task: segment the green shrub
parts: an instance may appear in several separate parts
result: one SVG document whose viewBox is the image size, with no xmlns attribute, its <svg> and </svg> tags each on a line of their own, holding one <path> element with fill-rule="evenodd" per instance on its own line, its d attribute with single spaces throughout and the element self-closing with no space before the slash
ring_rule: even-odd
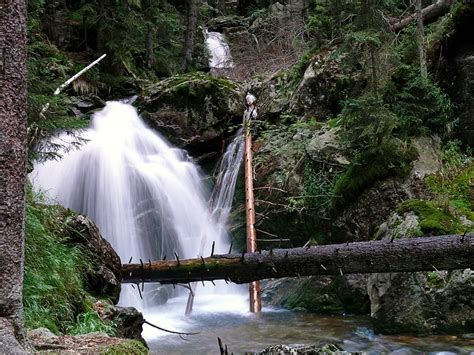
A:
<svg viewBox="0 0 474 355">
<path fill-rule="evenodd" d="M 417 157 L 417 151 L 410 145 L 406 146 L 405 142 L 395 139 L 383 143 L 381 146 L 378 146 L 362 152 L 357 155 L 347 170 L 339 176 L 334 187 L 334 195 L 332 201 L 332 208 L 334 213 L 347 204 L 356 200 L 364 190 L 373 186 L 376 182 L 389 177 L 402 177 L 409 173 L 411 169 L 410 163 Z"/>
<path fill-rule="evenodd" d="M 68 333 L 72 335 L 78 335 L 85 334 L 93 332 L 99 332 L 108 334 L 110 336 L 116 336 L 116 329 L 113 323 L 109 322 L 105 322 L 101 319 L 97 313 L 93 311 L 88 311 L 90 312 L 82 313 L 77 315 L 75 324 L 74 324 L 68 328 Z"/>
<path fill-rule="evenodd" d="M 398 126 L 398 120 L 396 116 L 381 99 L 370 94 L 366 94 L 354 99 L 344 101 L 344 108 L 339 116 L 339 120 L 343 128 L 342 137 L 349 143 L 351 147 L 356 148 L 365 149 L 369 147 L 377 147 L 381 145 L 384 140 L 390 138 L 393 130 Z"/>
<path fill-rule="evenodd" d="M 403 136 L 426 134 L 431 132 L 443 134 L 451 133 L 455 122 L 455 118 L 452 105 L 448 97 L 431 79 L 421 77 L 418 68 L 404 65 L 400 67 L 392 80 L 385 87 L 384 100 L 387 104 L 390 110 L 394 112 L 399 118 L 399 130 Z"/>
<path fill-rule="evenodd" d="M 46 206 L 34 200 L 33 192 L 29 191 L 27 195 L 25 232 L 26 236 L 25 253 L 24 295 L 25 317 L 25 323 L 28 328 L 46 327 L 55 333 L 64 332 L 68 326 L 73 324 L 76 316 L 84 306 L 85 294 L 81 277 L 81 272 L 85 267 L 86 262 L 82 257 L 78 248 L 64 245 L 61 241 L 64 230 L 64 209 L 58 206 Z"/>
<path fill-rule="evenodd" d="M 66 333 L 78 334 L 89 331 L 102 331 L 113 335 L 113 324 L 103 323 L 92 310 L 92 305 L 95 301 L 85 287 L 84 276 L 90 265 L 90 261 L 88 257 L 79 247 L 68 244 L 67 239 L 68 232 L 66 224 L 69 218 L 73 216 L 72 212 L 60 206 L 42 204 L 42 196 L 35 194 L 30 187 L 27 191 L 25 227 L 25 257 L 23 299 L 25 324 L 27 328 L 45 327 L 57 334 Z"/>
</svg>

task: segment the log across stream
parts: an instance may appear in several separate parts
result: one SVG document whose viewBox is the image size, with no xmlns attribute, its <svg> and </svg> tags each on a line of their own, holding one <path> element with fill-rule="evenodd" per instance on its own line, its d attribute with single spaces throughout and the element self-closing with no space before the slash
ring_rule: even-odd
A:
<svg viewBox="0 0 474 355">
<path fill-rule="evenodd" d="M 184 260 L 175 260 L 153 261 L 149 260 L 134 264 L 123 264 L 122 275 L 124 283 L 135 283 L 158 282 L 164 284 L 171 284 L 219 280 L 225 280 L 240 284 L 268 278 L 296 277 L 314 275 L 339 275 L 357 273 L 407 272 L 464 269 L 474 267 L 474 236 L 464 235 L 445 235 L 445 236 L 398 239 L 390 241 L 374 241 L 318 246 L 312 246 L 301 248 L 270 250 L 252 253 L 213 255 L 209 257 Z"/>
</svg>

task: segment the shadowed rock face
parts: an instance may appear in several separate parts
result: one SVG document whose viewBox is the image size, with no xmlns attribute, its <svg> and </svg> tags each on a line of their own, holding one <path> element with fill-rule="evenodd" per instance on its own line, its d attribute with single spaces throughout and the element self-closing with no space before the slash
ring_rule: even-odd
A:
<svg viewBox="0 0 474 355">
<path fill-rule="evenodd" d="M 68 221 L 69 233 L 69 242 L 80 246 L 90 257 L 93 266 L 89 268 L 86 276 L 87 284 L 87 288 L 93 293 L 97 295 L 107 295 L 114 303 L 118 302 L 121 288 L 121 262 L 119 257 L 108 241 L 101 236 L 97 227 L 91 220 L 84 216 L 80 215 L 75 215 Z"/>
<path fill-rule="evenodd" d="M 446 40 L 440 45 L 440 49 L 436 55 L 440 57 L 433 58 L 433 63 L 439 67 L 436 70 L 439 75 L 439 79 L 442 86 L 448 93 L 455 106 L 459 119 L 458 133 L 469 146 L 474 147 L 474 43 L 470 35 L 474 30 L 474 4 L 471 3 L 462 5 L 453 17 L 453 25 L 452 32 Z"/>
<path fill-rule="evenodd" d="M 220 151 L 222 147 L 222 137 L 228 135 L 228 128 L 241 123 L 244 106 L 243 93 L 236 84 L 221 78 L 214 78 L 208 75 L 200 73 L 192 73 L 194 74 L 178 75 L 159 82 L 149 89 L 148 94 L 138 103 L 142 110 L 142 116 L 149 122 L 151 126 L 164 135 L 174 144 L 185 148 L 193 154 L 198 156 L 212 152 Z"/>
</svg>

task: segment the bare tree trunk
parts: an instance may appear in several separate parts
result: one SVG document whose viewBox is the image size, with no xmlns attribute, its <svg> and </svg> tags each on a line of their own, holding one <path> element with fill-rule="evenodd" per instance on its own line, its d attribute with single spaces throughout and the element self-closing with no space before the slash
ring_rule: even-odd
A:
<svg viewBox="0 0 474 355">
<path fill-rule="evenodd" d="M 421 0 L 415 0 L 416 4 L 417 24 L 417 38 L 419 53 L 420 68 L 421 76 L 426 79 L 427 76 L 427 68 L 425 48 L 423 17 L 422 12 L 421 4 Z"/>
<path fill-rule="evenodd" d="M 247 253 L 253 253 L 257 251 L 257 241 L 255 223 L 255 209 L 253 183 L 254 175 L 253 165 L 252 142 L 251 134 L 250 130 L 251 118 L 252 113 L 250 112 L 245 122 L 245 129 L 244 133 L 245 145 L 245 186 L 246 208 L 246 220 L 247 228 L 246 232 L 247 236 Z M 261 312 L 260 284 L 257 280 L 249 284 L 249 290 L 250 312 L 255 313 Z"/>
<path fill-rule="evenodd" d="M 183 63 L 183 70 L 187 72 L 192 61 L 192 56 L 194 49 L 194 39 L 195 33 L 197 26 L 199 6 L 200 0 L 188 0 L 188 5 L 186 21 L 186 26 L 182 57 Z"/>
<path fill-rule="evenodd" d="M 24 202 L 26 171 L 26 43 L 26 0 L 9 0 L 0 2 L 0 353 L 14 353 L 23 351 L 17 344 L 26 345 L 23 326 L 23 310 L 22 297 L 24 246 Z"/>
<path fill-rule="evenodd" d="M 123 283 L 159 282 L 163 284 L 183 283 L 224 279 L 237 283 L 247 283 L 267 278 L 293 277 L 315 275 L 335 275 L 361 273 L 407 272 L 462 269 L 474 267 L 474 236 L 449 235 L 445 236 L 399 239 L 391 241 L 374 241 L 322 246 L 314 246 L 306 248 L 282 249 L 237 255 L 216 255 L 206 258 L 175 261 L 160 261 L 137 264 L 126 264 L 122 266 Z"/>
<path fill-rule="evenodd" d="M 438 0 L 437 2 L 422 9 L 421 11 L 423 19 L 425 22 L 434 20 L 441 16 L 448 11 L 450 7 L 454 2 L 454 0 Z M 402 19 L 399 20 L 389 21 L 393 23 L 390 25 L 392 31 L 399 31 L 415 20 L 418 17 L 416 12 Z"/>
<path fill-rule="evenodd" d="M 150 23 L 148 26 L 146 40 L 146 64 L 148 69 L 152 69 L 154 68 L 156 63 L 154 51 L 154 42 L 155 32 L 153 27 Z"/>
<path fill-rule="evenodd" d="M 106 0 L 99 0 L 97 14 L 97 21 L 96 28 L 97 32 L 96 37 L 96 49 L 97 53 L 101 53 L 103 52 L 105 47 L 104 42 L 104 25 L 106 8 L 105 3 Z"/>
</svg>

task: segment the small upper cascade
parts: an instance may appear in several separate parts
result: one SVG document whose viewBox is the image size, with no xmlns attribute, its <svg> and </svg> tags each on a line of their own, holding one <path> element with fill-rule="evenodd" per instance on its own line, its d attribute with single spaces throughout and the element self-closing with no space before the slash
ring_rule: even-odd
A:
<svg viewBox="0 0 474 355">
<path fill-rule="evenodd" d="M 211 69 L 230 69 L 234 67 L 234 64 L 230 49 L 222 34 L 218 32 L 210 32 L 206 31 L 206 43 L 208 51 L 210 56 L 209 61 L 209 65 Z"/>
</svg>

